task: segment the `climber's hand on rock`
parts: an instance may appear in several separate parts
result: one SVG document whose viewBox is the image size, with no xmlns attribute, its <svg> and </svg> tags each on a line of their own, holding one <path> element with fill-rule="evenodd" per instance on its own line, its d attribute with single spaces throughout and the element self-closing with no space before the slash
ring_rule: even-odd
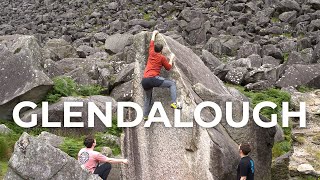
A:
<svg viewBox="0 0 320 180">
<path fill-rule="evenodd" d="M 158 30 L 154 30 L 153 32 L 156 36 L 159 32 Z"/>
<path fill-rule="evenodd" d="M 127 159 L 123 159 L 122 163 L 124 164 L 128 164 L 128 160 Z"/>
<path fill-rule="evenodd" d="M 175 58 L 175 54 L 171 53 L 170 58 L 171 59 L 173 60 Z"/>
</svg>

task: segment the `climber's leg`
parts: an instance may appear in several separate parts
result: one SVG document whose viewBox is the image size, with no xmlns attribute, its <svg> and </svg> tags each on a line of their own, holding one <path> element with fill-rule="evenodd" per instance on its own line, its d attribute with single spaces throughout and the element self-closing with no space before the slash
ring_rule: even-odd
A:
<svg viewBox="0 0 320 180">
<path fill-rule="evenodd" d="M 105 163 L 99 166 L 95 169 L 94 174 L 98 174 L 103 180 L 106 180 L 112 168 L 111 164 L 109 163 Z"/>
<path fill-rule="evenodd" d="M 153 88 L 146 90 L 144 90 L 144 110 L 143 115 L 145 120 L 147 120 L 148 115 L 151 109 L 152 101 L 152 94 Z"/>
</svg>

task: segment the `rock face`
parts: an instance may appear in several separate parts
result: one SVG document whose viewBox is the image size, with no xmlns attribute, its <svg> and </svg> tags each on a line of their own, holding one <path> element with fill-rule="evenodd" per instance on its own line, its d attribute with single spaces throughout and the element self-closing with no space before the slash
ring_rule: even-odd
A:
<svg viewBox="0 0 320 180">
<path fill-rule="evenodd" d="M 1 80 L 0 95 L 1 93 L 0 102 L 0 119 L 11 119 L 13 109 L 16 104 L 22 101 L 27 101 L 38 102 L 43 99 L 43 98 L 52 86 L 52 81 L 41 70 L 42 57 L 39 46 L 35 37 L 31 36 L 11 35 L 13 36 L 0 36 L 0 74 Z"/>
<path fill-rule="evenodd" d="M 316 88 L 320 88 L 320 80 L 319 82 L 320 76 L 320 64 L 304 65 L 299 64 L 297 65 L 293 65 L 289 67 L 288 68 L 285 72 L 285 74 L 277 81 L 276 86 L 281 87 L 287 87 L 291 86 L 296 87 L 302 85 Z"/>
<path fill-rule="evenodd" d="M 7 125 L 1 124 L 0 124 L 0 134 L 8 134 L 12 132 L 13 131 L 6 126 Z"/>
<path fill-rule="evenodd" d="M 4 179 L 7 180 L 39 179 L 45 179 L 62 180 L 66 179 L 75 180 L 81 179 L 88 180 L 98 180 L 102 179 L 99 176 L 91 174 L 82 169 L 79 163 L 73 158 L 67 155 L 67 154 L 45 142 L 40 138 L 31 136 L 26 133 L 23 133 L 18 141 L 16 142 L 13 154 L 9 161 L 9 166 L 8 171 Z"/>
<path fill-rule="evenodd" d="M 193 122 L 193 128 L 165 128 L 162 123 L 153 123 L 150 128 L 144 128 L 142 123 L 136 127 L 125 129 L 125 136 L 122 146 L 123 152 L 123 156 L 128 158 L 131 163 L 127 167 L 123 167 L 122 171 L 124 180 L 139 179 L 145 180 L 150 179 L 200 180 L 217 179 L 236 179 L 236 169 L 239 159 L 237 144 L 246 141 L 252 142 L 254 148 L 252 156 L 255 161 L 257 171 L 256 176 L 257 179 L 271 179 L 271 151 L 275 130 L 274 128 L 268 129 L 259 128 L 252 121 L 243 129 L 235 129 L 228 126 L 223 118 L 222 123 L 212 128 L 203 128 L 195 123 L 193 117 L 193 112 L 196 106 L 203 101 L 209 100 L 213 100 L 218 103 L 222 103 L 227 100 L 232 100 L 236 102 L 241 102 L 234 97 L 217 77 L 206 67 L 199 57 L 190 50 L 169 37 L 159 35 L 156 41 L 160 41 L 176 55 L 175 65 L 170 73 L 162 72 L 163 77 L 176 80 L 178 92 L 178 101 L 182 102 L 183 109 L 181 115 L 181 120 L 185 122 Z M 135 69 L 133 101 L 143 106 L 143 91 L 140 83 L 147 58 L 147 51 L 151 36 L 147 33 L 143 32 L 134 37 L 134 42 L 132 46 L 134 53 L 129 58 L 135 59 Z M 165 110 L 173 126 L 173 111 L 169 108 L 170 97 L 169 92 L 165 89 L 156 89 L 154 92 L 154 101 L 158 101 L 162 102 Z M 210 111 L 204 110 L 201 117 L 206 121 L 211 121 L 214 116 Z M 237 107 L 235 110 L 236 117 L 243 112 Z M 129 114 L 134 113 L 129 111 Z"/>
<path fill-rule="evenodd" d="M 282 177 L 286 174 L 290 174 L 290 179 L 294 179 L 298 177 L 303 179 L 309 176 L 309 178 L 314 177 L 315 179 L 320 177 L 320 162 L 318 156 L 316 155 L 320 153 L 319 149 L 320 141 L 320 119 L 318 114 L 320 114 L 320 92 L 319 90 L 303 93 L 287 88 L 286 89 L 291 95 L 291 103 L 293 107 L 294 111 L 299 111 L 300 106 L 299 103 L 304 101 L 306 104 L 307 117 L 306 124 L 306 128 L 299 128 L 299 121 L 295 120 L 292 121 L 293 128 L 292 129 L 292 136 L 293 142 L 292 153 L 287 157 L 275 163 L 275 168 L 279 165 L 278 169 L 282 168 L 282 171 L 273 169 L 278 174 Z M 287 168 L 285 168 L 283 163 L 286 163 Z M 282 161 L 282 163 L 277 163 Z"/>
</svg>

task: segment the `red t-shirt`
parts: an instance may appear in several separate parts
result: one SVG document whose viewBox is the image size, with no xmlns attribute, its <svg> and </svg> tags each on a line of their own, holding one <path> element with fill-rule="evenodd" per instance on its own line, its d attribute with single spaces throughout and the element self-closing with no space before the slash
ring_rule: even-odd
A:
<svg viewBox="0 0 320 180">
<path fill-rule="evenodd" d="M 169 64 L 166 57 L 160 53 L 156 53 L 154 50 L 154 41 L 151 40 L 149 50 L 149 55 L 146 68 L 145 69 L 144 74 L 144 78 L 145 78 L 158 76 L 163 65 L 164 66 L 166 70 L 170 70 L 172 66 L 172 65 Z"/>
</svg>

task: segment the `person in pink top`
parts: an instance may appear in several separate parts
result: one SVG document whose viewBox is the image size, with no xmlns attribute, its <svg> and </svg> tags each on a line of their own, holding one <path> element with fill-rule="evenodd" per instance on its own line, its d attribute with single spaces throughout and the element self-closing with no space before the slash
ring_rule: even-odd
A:
<svg viewBox="0 0 320 180">
<path fill-rule="evenodd" d="M 89 136 L 85 138 L 84 143 L 86 147 L 81 149 L 78 154 L 78 161 L 80 162 L 81 166 L 81 167 L 86 169 L 92 173 L 97 174 L 104 180 L 106 180 L 111 170 L 111 164 L 109 163 L 115 163 L 113 164 L 119 163 L 128 164 L 128 160 L 126 159 L 121 159 L 109 158 L 96 151 L 94 151 L 94 149 L 96 145 L 96 141 L 93 137 Z"/>
</svg>

